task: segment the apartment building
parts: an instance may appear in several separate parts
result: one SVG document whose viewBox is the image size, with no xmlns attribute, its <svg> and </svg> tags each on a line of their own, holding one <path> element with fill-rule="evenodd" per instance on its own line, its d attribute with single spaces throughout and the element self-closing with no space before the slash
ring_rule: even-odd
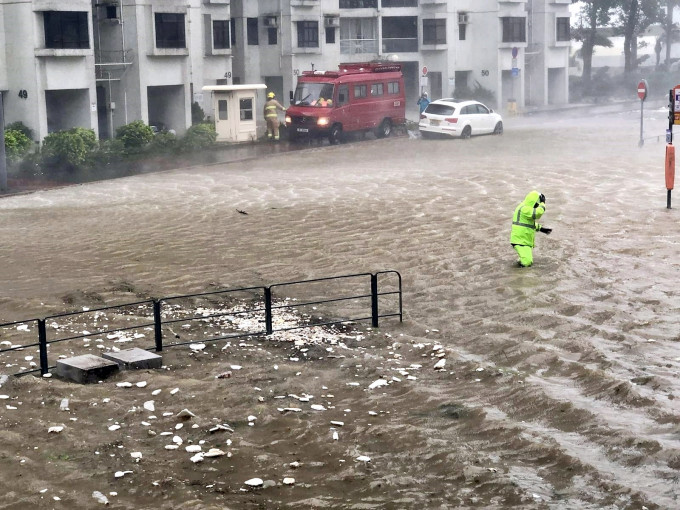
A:
<svg viewBox="0 0 680 510">
<path fill-rule="evenodd" d="M 76 127 L 93 128 L 102 138 L 111 137 L 117 127 L 138 119 L 182 133 L 191 125 L 191 104 L 196 100 L 203 103 L 200 91 L 204 85 L 226 83 L 231 71 L 229 27 L 230 17 L 230 0 L 28 0 L 22 1 L 0 0 L 0 38 L 4 38 L 0 59 L 0 89 L 4 91 L 4 110 L 6 123 L 20 120 L 32 129 L 38 141 L 51 132 Z"/>
<path fill-rule="evenodd" d="M 415 101 L 421 90 L 427 90 L 433 98 L 453 95 L 456 88 L 481 86 L 495 93 L 496 109 L 512 102 L 520 106 L 568 103 L 569 0 L 232 0 L 233 74 L 234 83 L 262 82 L 286 99 L 295 87 L 296 78 L 302 71 L 336 69 L 338 63 L 383 60 L 397 61 L 403 65 L 407 99 Z"/>
<path fill-rule="evenodd" d="M 265 83 L 286 104 L 299 76 L 305 70 L 336 69 L 339 63 L 378 60 L 398 61 L 403 67 L 407 100 L 414 103 L 421 90 L 427 90 L 433 98 L 455 95 L 455 89 L 483 87 L 495 94 L 494 108 L 503 108 L 512 103 L 520 107 L 568 103 L 569 0 L 14 0 L 0 0 L 0 88 L 3 92 L 6 123 L 20 120 L 33 129 L 38 141 L 51 132 L 78 126 L 95 129 L 101 138 L 111 137 L 117 128 L 136 119 L 182 134 L 191 124 L 191 105 L 196 101 L 208 115 L 213 115 L 210 97 L 203 97 L 202 86 Z"/>
</svg>

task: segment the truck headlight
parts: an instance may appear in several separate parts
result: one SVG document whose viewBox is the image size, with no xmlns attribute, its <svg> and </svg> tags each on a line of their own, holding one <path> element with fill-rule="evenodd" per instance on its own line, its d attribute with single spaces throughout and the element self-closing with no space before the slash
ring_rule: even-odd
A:
<svg viewBox="0 0 680 510">
<path fill-rule="evenodd" d="M 329 118 L 325 117 L 320 117 L 317 121 L 317 125 L 320 126 L 327 126 L 329 123 Z"/>
<path fill-rule="evenodd" d="M 287 124 L 291 124 L 292 122 L 292 120 L 290 116 L 285 116 L 285 123 Z"/>
</svg>

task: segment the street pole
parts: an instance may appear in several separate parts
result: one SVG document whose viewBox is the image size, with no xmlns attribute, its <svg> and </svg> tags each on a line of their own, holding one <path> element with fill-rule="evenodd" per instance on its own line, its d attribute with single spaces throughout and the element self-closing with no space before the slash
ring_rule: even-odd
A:
<svg viewBox="0 0 680 510">
<path fill-rule="evenodd" d="M 3 95 L 0 91 L 0 191 L 7 191 L 7 175 L 6 158 L 5 143 L 4 120 L 4 116 Z"/>
<path fill-rule="evenodd" d="M 641 107 L 640 128 L 640 134 L 639 147 L 641 147 L 644 145 L 643 128 L 644 108 L 644 99 L 641 99 Z"/>
</svg>

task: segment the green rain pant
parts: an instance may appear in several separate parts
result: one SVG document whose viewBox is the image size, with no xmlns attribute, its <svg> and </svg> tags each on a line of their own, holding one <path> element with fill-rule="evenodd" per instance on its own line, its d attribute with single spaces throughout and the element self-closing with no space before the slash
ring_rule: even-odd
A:
<svg viewBox="0 0 680 510">
<path fill-rule="evenodd" d="M 533 263 L 533 258 L 532 253 L 533 249 L 531 247 L 522 245 L 513 245 L 513 246 L 517 253 L 519 257 L 519 264 L 523 267 L 530 267 Z"/>
</svg>

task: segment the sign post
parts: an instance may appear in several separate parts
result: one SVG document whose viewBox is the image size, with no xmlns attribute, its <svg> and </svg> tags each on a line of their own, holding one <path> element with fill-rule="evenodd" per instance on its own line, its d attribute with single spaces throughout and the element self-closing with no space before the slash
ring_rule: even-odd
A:
<svg viewBox="0 0 680 510">
<path fill-rule="evenodd" d="M 667 133 L 667 139 L 665 165 L 665 173 L 667 193 L 667 208 L 671 210 L 671 193 L 674 186 L 675 168 L 675 154 L 674 147 L 672 143 L 673 139 L 673 126 L 680 124 L 680 85 L 677 85 L 669 91 L 669 123 Z"/>
<path fill-rule="evenodd" d="M 7 170 L 6 163 L 5 140 L 4 126 L 3 103 L 3 96 L 0 90 L 0 191 L 7 191 Z"/>
<path fill-rule="evenodd" d="M 641 107 L 640 130 L 640 134 L 639 147 L 644 146 L 643 127 L 644 103 L 648 93 L 648 86 L 646 80 L 642 79 L 638 84 L 637 89 L 637 94 L 641 101 Z"/>
</svg>

